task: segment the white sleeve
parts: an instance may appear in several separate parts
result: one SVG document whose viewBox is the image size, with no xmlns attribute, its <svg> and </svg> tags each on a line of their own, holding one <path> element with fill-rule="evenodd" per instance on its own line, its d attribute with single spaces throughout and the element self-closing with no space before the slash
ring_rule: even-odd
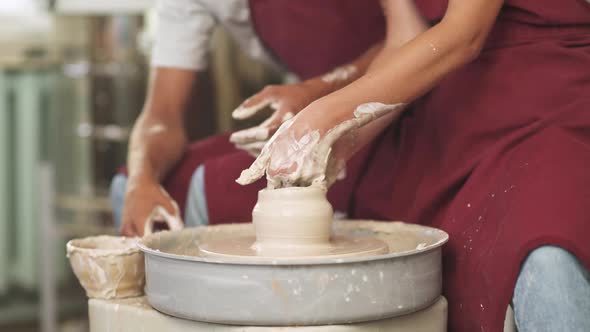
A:
<svg viewBox="0 0 590 332">
<path fill-rule="evenodd" d="M 208 65 L 207 60 L 212 32 L 216 22 L 214 16 L 197 0 L 159 0 L 157 6 L 157 22 L 155 43 L 152 55 L 151 63 L 153 67 L 169 67 L 196 70 L 204 70 Z"/>
</svg>

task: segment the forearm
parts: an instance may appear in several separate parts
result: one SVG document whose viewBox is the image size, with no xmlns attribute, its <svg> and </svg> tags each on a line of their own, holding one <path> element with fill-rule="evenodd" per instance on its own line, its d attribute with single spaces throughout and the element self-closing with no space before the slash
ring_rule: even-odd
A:
<svg viewBox="0 0 590 332">
<path fill-rule="evenodd" d="M 396 39 L 389 35 L 379 56 L 379 61 L 373 65 L 357 80 L 309 105 L 289 122 L 284 124 L 267 144 L 251 167 L 243 172 L 237 181 L 241 184 L 251 183 L 261 177 L 266 171 L 269 188 L 295 186 L 318 186 L 322 188 L 329 186 L 342 169 L 344 163 L 350 156 L 349 151 L 357 149 L 386 127 L 399 115 L 405 104 L 409 103 L 429 90 L 447 74 L 470 61 L 477 56 L 502 4 L 502 0 L 451 0 L 444 20 L 437 25 L 415 36 L 407 33 L 405 38 Z M 412 4 L 407 0 L 383 0 L 386 5 L 396 5 L 403 1 L 407 5 Z M 418 23 L 413 31 L 421 31 L 425 26 Z M 387 14 L 387 20 L 394 19 L 395 15 Z M 406 16 L 399 13 L 400 20 Z M 392 28 L 387 33 L 398 31 Z M 405 43 L 400 48 L 397 43 Z"/>
<path fill-rule="evenodd" d="M 301 83 L 316 92 L 316 97 L 320 98 L 333 92 L 347 85 L 362 76 L 367 70 L 377 54 L 380 52 L 383 46 L 383 42 L 379 42 L 371 47 L 359 57 L 352 61 L 346 64 L 333 69 L 329 72 L 301 82 Z"/>
<path fill-rule="evenodd" d="M 360 56 L 348 64 L 341 66 L 326 74 L 318 76 L 302 83 L 317 86 L 317 90 L 322 90 L 321 97 L 338 90 L 353 82 L 374 68 L 384 63 L 394 50 L 398 49 L 421 33 L 428 29 L 428 24 L 419 13 L 412 0 L 397 0 L 392 2 L 385 2 L 383 5 L 384 13 L 387 18 L 386 33 L 387 37 L 385 40 L 375 44 Z M 385 47 L 389 52 L 383 52 Z"/>
<path fill-rule="evenodd" d="M 127 161 L 130 180 L 148 179 L 155 181 L 160 181 L 175 163 L 181 158 L 186 146 L 187 140 L 182 127 L 175 124 L 168 123 L 164 120 L 157 117 L 142 114 L 135 125 L 131 138 Z"/>
<path fill-rule="evenodd" d="M 131 180 L 148 179 L 155 181 L 160 181 L 170 169 L 182 156 L 186 147 L 187 140 L 183 122 L 185 110 L 188 104 L 197 74 L 191 71 L 157 68 L 151 81 L 146 104 L 132 131 L 128 156 L 128 164 L 129 176 Z"/>
<path fill-rule="evenodd" d="M 379 56 L 382 61 L 369 69 L 367 73 L 354 82 L 320 100 L 322 106 L 335 111 L 330 113 L 334 119 L 334 123 L 338 123 L 352 117 L 350 109 L 367 102 L 380 102 L 386 104 L 407 103 L 411 102 L 431 89 L 446 75 L 454 70 L 471 61 L 477 56 L 501 6 L 501 1 L 497 0 L 490 1 L 478 0 L 465 4 L 471 0 L 454 0 L 461 2 L 464 6 L 455 5 L 455 10 L 449 10 L 442 22 L 424 32 L 401 47 L 397 47 L 386 45 Z M 484 18 L 477 14 L 485 12 Z M 450 7 L 453 7 L 453 0 Z"/>
<path fill-rule="evenodd" d="M 378 68 L 388 61 L 395 51 L 428 29 L 429 25 L 419 12 L 415 5 L 413 0 L 398 0 L 394 1 L 383 1 L 382 5 L 384 13 L 386 17 L 386 36 L 383 47 L 376 53 L 371 62 L 363 73 L 374 70 L 374 68 Z"/>
</svg>

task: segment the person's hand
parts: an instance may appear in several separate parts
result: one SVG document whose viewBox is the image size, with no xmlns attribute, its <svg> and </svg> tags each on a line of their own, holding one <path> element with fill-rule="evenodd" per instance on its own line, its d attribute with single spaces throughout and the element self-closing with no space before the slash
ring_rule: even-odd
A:
<svg viewBox="0 0 590 332">
<path fill-rule="evenodd" d="M 245 185 L 260 179 L 266 172 L 268 183 L 270 189 L 294 186 L 318 186 L 326 189 L 334 182 L 344 169 L 345 163 L 360 147 L 359 136 L 374 137 L 365 133 L 359 134 L 361 128 L 373 122 L 379 123 L 378 127 L 382 129 L 398 115 L 405 104 L 386 105 L 379 103 L 366 103 L 354 108 L 341 104 L 330 104 L 321 100 L 311 104 L 296 116 L 282 125 L 264 147 L 258 157 L 250 167 L 242 172 L 236 182 Z M 376 121 L 381 118 L 387 121 Z M 363 139 L 363 144 L 368 142 Z"/>
<path fill-rule="evenodd" d="M 143 236 L 146 223 L 158 206 L 160 206 L 170 215 L 179 218 L 179 210 L 177 204 L 169 195 L 157 182 L 150 179 L 143 178 L 137 179 L 130 178 L 125 197 L 125 201 L 122 219 L 123 221 L 121 229 L 122 234 L 129 237 L 138 236 Z"/>
<path fill-rule="evenodd" d="M 230 140 L 238 148 L 246 151 L 255 157 L 259 154 L 262 148 L 270 137 L 274 134 L 281 124 L 290 119 L 309 104 L 322 95 L 322 87 L 318 85 L 323 83 L 304 82 L 293 84 L 268 86 L 255 95 L 248 99 L 235 110 L 232 113 L 233 118 L 240 120 L 249 118 L 266 108 L 270 108 L 274 111 L 270 117 L 257 126 L 236 132 L 231 135 Z"/>
</svg>

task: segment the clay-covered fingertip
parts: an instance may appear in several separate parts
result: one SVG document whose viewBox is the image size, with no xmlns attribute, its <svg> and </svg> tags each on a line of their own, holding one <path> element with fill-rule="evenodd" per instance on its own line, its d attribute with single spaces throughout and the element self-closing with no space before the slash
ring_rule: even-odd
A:
<svg viewBox="0 0 590 332">
<path fill-rule="evenodd" d="M 239 178 L 235 180 L 235 182 L 243 186 L 250 184 L 251 183 L 247 181 L 240 178 Z"/>
<path fill-rule="evenodd" d="M 232 118 L 236 120 L 241 120 L 245 118 L 246 118 L 244 110 L 242 106 L 240 106 L 232 112 Z"/>
<path fill-rule="evenodd" d="M 229 142 L 236 144 L 241 143 L 239 139 L 236 135 L 236 133 L 232 133 L 229 138 Z"/>
<path fill-rule="evenodd" d="M 239 184 L 242 185 L 246 185 L 250 183 L 249 181 L 248 183 L 247 177 L 246 175 L 248 170 L 243 170 L 240 175 L 235 181 Z"/>
<path fill-rule="evenodd" d="M 250 169 L 246 169 L 241 172 L 240 176 L 236 181 L 238 184 L 243 185 L 247 185 L 252 183 L 259 179 L 262 176 L 258 176 Z"/>
</svg>

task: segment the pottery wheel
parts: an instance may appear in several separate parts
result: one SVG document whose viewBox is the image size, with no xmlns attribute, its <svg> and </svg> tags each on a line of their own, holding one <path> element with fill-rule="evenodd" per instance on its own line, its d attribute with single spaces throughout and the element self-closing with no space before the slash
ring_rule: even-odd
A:
<svg viewBox="0 0 590 332">
<path fill-rule="evenodd" d="M 408 314 L 430 306 L 440 297 L 442 288 L 442 246 L 449 236 L 442 231 L 422 226 L 394 222 L 340 221 L 334 223 L 328 243 L 338 243 L 340 238 L 358 240 L 360 244 L 376 239 L 385 243 L 388 249 L 386 253 L 359 257 L 325 256 L 319 260 L 317 256 L 269 258 L 263 256 L 211 257 L 202 250 L 224 254 L 225 250 L 216 249 L 217 244 L 240 246 L 253 255 L 255 228 L 252 224 L 221 225 L 191 228 L 179 231 L 155 233 L 141 240 L 139 245 L 146 257 L 146 292 L 150 305 L 161 312 L 180 318 L 225 324 L 255 326 L 273 326 L 266 329 L 274 331 L 280 326 L 329 325 L 384 319 Z M 284 246 L 285 241 L 273 241 Z M 324 328 L 309 328 L 315 330 Z"/>
<path fill-rule="evenodd" d="M 213 240 L 200 245 L 199 249 L 202 255 L 214 258 L 229 258 L 249 260 L 285 260 L 301 258 L 337 258 L 378 255 L 388 253 L 389 249 L 385 242 L 373 237 L 364 236 L 360 237 L 346 236 L 336 236 L 332 238 L 330 242 L 324 244 L 308 245 L 278 245 L 268 244 L 260 245 L 254 236 L 246 236 L 227 239 Z"/>
</svg>

